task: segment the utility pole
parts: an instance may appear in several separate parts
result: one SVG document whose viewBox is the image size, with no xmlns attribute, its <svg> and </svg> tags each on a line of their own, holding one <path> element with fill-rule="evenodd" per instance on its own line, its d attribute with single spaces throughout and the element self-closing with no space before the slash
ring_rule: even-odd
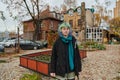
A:
<svg viewBox="0 0 120 80">
<path fill-rule="evenodd" d="M 17 29 L 18 35 L 17 46 L 17 53 L 21 52 L 20 51 L 20 46 L 19 35 L 19 26 Z"/>
</svg>

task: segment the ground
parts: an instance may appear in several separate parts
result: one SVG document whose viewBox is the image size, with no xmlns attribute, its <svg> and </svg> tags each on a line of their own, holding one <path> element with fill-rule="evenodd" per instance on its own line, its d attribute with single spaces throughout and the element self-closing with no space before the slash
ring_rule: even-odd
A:
<svg viewBox="0 0 120 80">
<path fill-rule="evenodd" d="M 113 79 L 119 75 L 118 73 L 120 72 L 120 45 L 106 45 L 106 50 L 89 51 L 87 53 L 87 58 L 84 58 L 82 61 L 82 71 L 79 76 L 80 80 L 116 80 L 118 79 Z M 5 60 L 8 62 L 4 63 L 0 63 L 0 80 L 19 80 L 19 79 L 23 74 L 28 73 L 29 73 L 33 72 L 29 70 L 20 66 L 19 65 L 19 57 L 17 56 L 24 54 L 31 53 L 35 51 L 41 51 L 39 50 L 29 50 L 31 51 L 26 51 L 21 54 L 17 54 L 13 56 L 5 57 L 1 57 L 0 60 Z M 45 76 L 41 78 L 44 80 L 53 80 Z"/>
<path fill-rule="evenodd" d="M 120 72 L 120 45 L 107 45 L 107 50 L 97 51 L 89 52 L 87 53 L 87 57 L 85 60 L 84 58 L 82 71 L 81 73 L 80 78 L 82 80 L 111 80 L 117 76 L 118 76 L 118 72 Z"/>
</svg>

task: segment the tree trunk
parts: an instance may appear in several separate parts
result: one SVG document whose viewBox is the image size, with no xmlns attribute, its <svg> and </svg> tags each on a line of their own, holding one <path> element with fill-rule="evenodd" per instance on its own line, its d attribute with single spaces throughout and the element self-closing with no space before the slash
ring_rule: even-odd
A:
<svg viewBox="0 0 120 80">
<path fill-rule="evenodd" d="M 41 38 L 41 22 L 43 21 L 39 20 L 35 20 L 34 22 L 35 30 L 33 36 L 33 40 L 35 41 L 36 40 L 40 40 Z"/>
</svg>

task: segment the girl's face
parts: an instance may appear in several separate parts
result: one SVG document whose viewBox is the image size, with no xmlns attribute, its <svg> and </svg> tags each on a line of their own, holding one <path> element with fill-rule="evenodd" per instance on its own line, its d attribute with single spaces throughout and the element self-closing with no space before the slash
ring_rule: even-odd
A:
<svg viewBox="0 0 120 80">
<path fill-rule="evenodd" d="M 71 30 L 67 27 L 63 27 L 62 29 L 61 27 L 61 31 L 63 35 L 64 36 L 68 36 L 70 31 Z"/>
</svg>

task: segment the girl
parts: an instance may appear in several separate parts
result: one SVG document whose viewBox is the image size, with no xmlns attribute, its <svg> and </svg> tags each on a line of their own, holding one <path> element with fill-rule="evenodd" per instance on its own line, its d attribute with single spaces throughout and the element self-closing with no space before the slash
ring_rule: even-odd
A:
<svg viewBox="0 0 120 80">
<path fill-rule="evenodd" d="M 59 37 L 55 42 L 53 46 L 51 60 L 51 70 L 50 75 L 53 77 L 55 77 L 60 80 L 75 80 L 75 76 L 77 75 L 78 76 L 81 71 L 81 59 L 79 53 L 78 47 L 76 43 L 76 40 L 72 35 L 71 27 L 70 27 L 69 23 L 63 22 L 59 27 L 58 29 Z"/>
</svg>

